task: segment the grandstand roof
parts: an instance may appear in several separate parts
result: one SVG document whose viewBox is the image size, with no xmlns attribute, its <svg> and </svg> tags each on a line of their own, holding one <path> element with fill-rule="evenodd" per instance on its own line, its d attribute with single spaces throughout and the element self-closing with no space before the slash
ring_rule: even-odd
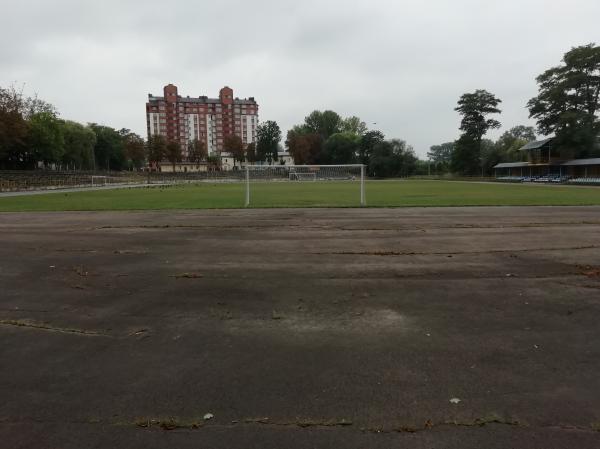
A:
<svg viewBox="0 0 600 449">
<path fill-rule="evenodd" d="M 600 165 L 600 158 L 589 158 L 587 159 L 577 159 L 565 162 L 561 165 L 567 166 L 571 166 L 590 165 Z"/>
<path fill-rule="evenodd" d="M 515 162 L 511 163 L 500 163 L 494 166 L 493 168 L 512 168 L 527 167 L 529 164 L 526 162 Z"/>
<path fill-rule="evenodd" d="M 549 143 L 553 140 L 553 138 L 549 138 L 543 140 L 530 142 L 524 146 L 520 148 L 520 151 L 524 151 L 542 148 L 544 146 Z"/>
</svg>

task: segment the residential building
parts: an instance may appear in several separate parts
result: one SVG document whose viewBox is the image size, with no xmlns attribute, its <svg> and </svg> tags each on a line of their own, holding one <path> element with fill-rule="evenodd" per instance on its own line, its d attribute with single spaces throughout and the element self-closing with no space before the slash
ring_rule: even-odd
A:
<svg viewBox="0 0 600 449">
<path fill-rule="evenodd" d="M 149 93 L 146 105 L 147 131 L 148 137 L 161 134 L 169 141 L 176 141 L 181 145 L 184 161 L 187 157 L 189 143 L 195 139 L 205 142 L 209 155 L 228 159 L 232 157 L 225 152 L 224 141 L 227 136 L 234 135 L 241 137 L 243 144 L 247 145 L 256 141 L 256 128 L 258 124 L 258 105 L 253 96 L 243 100 L 235 97 L 231 88 L 226 86 L 220 90 L 219 98 L 210 98 L 206 96 L 192 97 L 188 96 L 184 97 L 179 95 L 177 86 L 169 84 L 163 88 L 163 96 L 155 96 Z"/>
</svg>

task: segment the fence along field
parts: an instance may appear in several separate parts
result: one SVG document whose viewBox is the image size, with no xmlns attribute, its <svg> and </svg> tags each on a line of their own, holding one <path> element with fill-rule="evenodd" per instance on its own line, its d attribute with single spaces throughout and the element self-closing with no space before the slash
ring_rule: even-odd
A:
<svg viewBox="0 0 600 449">
<path fill-rule="evenodd" d="M 187 183 L 197 181 L 217 180 L 230 181 L 241 181 L 246 178 L 240 170 L 228 172 L 221 171 L 174 173 L 161 173 L 153 172 L 149 173 L 135 172 L 103 172 L 99 171 L 93 172 L 45 171 L 41 170 L 27 171 L 8 170 L 0 172 L 0 192 L 11 192 L 33 190 L 52 190 L 64 188 L 91 187 L 110 185 L 145 184 L 168 184 Z"/>
<path fill-rule="evenodd" d="M 359 178 L 364 180 L 365 172 L 364 166 L 357 164 L 350 165 L 274 166 L 250 166 L 230 171 L 211 171 L 179 173 L 159 172 L 102 172 L 36 171 L 0 171 L 0 192 L 69 188 L 78 187 L 91 187 L 115 184 L 158 184 L 185 183 L 197 181 L 228 181 L 232 182 L 249 181 L 253 182 L 258 181 L 266 182 L 273 181 L 335 181 L 355 179 Z"/>
</svg>

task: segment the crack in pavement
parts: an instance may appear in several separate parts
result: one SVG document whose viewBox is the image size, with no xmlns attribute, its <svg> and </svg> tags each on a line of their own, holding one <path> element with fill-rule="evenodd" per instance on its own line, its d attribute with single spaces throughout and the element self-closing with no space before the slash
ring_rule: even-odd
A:
<svg viewBox="0 0 600 449">
<path fill-rule="evenodd" d="M 107 225 L 90 228 L 90 230 L 117 229 L 265 229 L 272 228 L 276 229 L 291 228 L 296 228 L 326 230 L 332 230 L 349 232 L 362 231 L 390 231 L 397 232 L 411 230 L 419 231 L 430 230 L 459 229 L 497 229 L 550 227 L 563 226 L 588 226 L 600 225 L 600 221 L 579 221 L 575 222 L 538 222 L 511 224 L 505 224 L 475 225 L 460 223 L 448 225 L 423 227 L 418 225 L 412 226 L 403 226 L 392 228 L 380 227 L 350 228 L 342 226 L 293 224 L 278 224 L 234 225 L 211 225 L 175 224 L 153 225 Z"/>
<path fill-rule="evenodd" d="M 115 338 L 110 335 L 101 332 L 78 329 L 57 327 L 42 323 L 20 320 L 0 320 L 0 325 L 18 327 L 46 331 L 80 335 Z"/>
<path fill-rule="evenodd" d="M 593 433 L 600 433 L 600 423 L 593 423 L 588 426 L 565 424 L 530 425 L 522 421 L 505 418 L 495 414 L 468 420 L 444 420 L 436 422 L 428 419 L 421 425 L 409 424 L 403 424 L 391 426 L 358 426 L 350 420 L 342 419 L 319 420 L 301 419 L 294 421 L 272 421 L 268 417 L 260 418 L 249 418 L 222 423 L 212 422 L 203 417 L 181 419 L 176 417 L 162 418 L 155 418 L 143 417 L 127 420 L 92 418 L 87 419 L 66 421 L 46 420 L 32 417 L 28 418 L 11 419 L 7 417 L 0 419 L 0 423 L 8 423 L 12 424 L 30 422 L 38 424 L 73 424 L 104 425 L 169 431 L 174 430 L 221 429 L 232 429 L 238 427 L 244 427 L 257 426 L 263 428 L 282 428 L 311 429 L 344 428 L 358 432 L 379 434 L 402 433 L 417 433 L 429 431 L 438 428 L 460 428 L 483 427 L 490 425 L 498 425 L 518 428 L 539 429 L 552 429 Z"/>
<path fill-rule="evenodd" d="M 351 251 L 329 252 L 314 252 L 308 254 L 317 255 L 355 255 L 378 256 L 412 256 L 445 255 L 460 255 L 483 254 L 510 253 L 521 253 L 547 251 L 567 251 L 576 250 L 595 249 L 600 248 L 600 245 L 588 245 L 586 246 L 563 247 L 557 248 L 536 248 L 514 249 L 504 249 L 480 251 L 461 251 L 451 252 L 447 251 L 441 252 L 429 252 L 407 251 L 388 251 L 384 250 L 378 251 Z"/>
</svg>

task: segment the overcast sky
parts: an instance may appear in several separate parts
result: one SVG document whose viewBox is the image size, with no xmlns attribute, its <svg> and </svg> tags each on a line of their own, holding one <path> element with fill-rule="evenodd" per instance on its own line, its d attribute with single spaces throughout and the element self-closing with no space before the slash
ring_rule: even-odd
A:
<svg viewBox="0 0 600 449">
<path fill-rule="evenodd" d="M 145 104 L 148 93 L 161 94 L 163 85 L 172 82 L 178 86 L 180 95 L 216 97 L 221 86 L 229 85 L 239 97 L 254 96 L 260 104 L 260 120 L 276 120 L 285 131 L 315 109 L 332 109 L 344 116 L 357 114 L 372 128 L 383 130 L 387 137 L 404 138 L 423 157 L 431 145 L 457 138 L 459 118 L 453 109 L 460 94 L 480 88 L 489 90 L 503 100 L 501 118 L 503 128 L 492 137 L 517 124 L 531 124 L 524 103 L 537 93 L 535 76 L 557 63 L 571 47 L 600 41 L 600 0 L 278 0 L 95 0 L 0 0 L 0 86 L 14 83 L 54 104 L 63 118 L 129 128 L 145 136 Z"/>
</svg>

